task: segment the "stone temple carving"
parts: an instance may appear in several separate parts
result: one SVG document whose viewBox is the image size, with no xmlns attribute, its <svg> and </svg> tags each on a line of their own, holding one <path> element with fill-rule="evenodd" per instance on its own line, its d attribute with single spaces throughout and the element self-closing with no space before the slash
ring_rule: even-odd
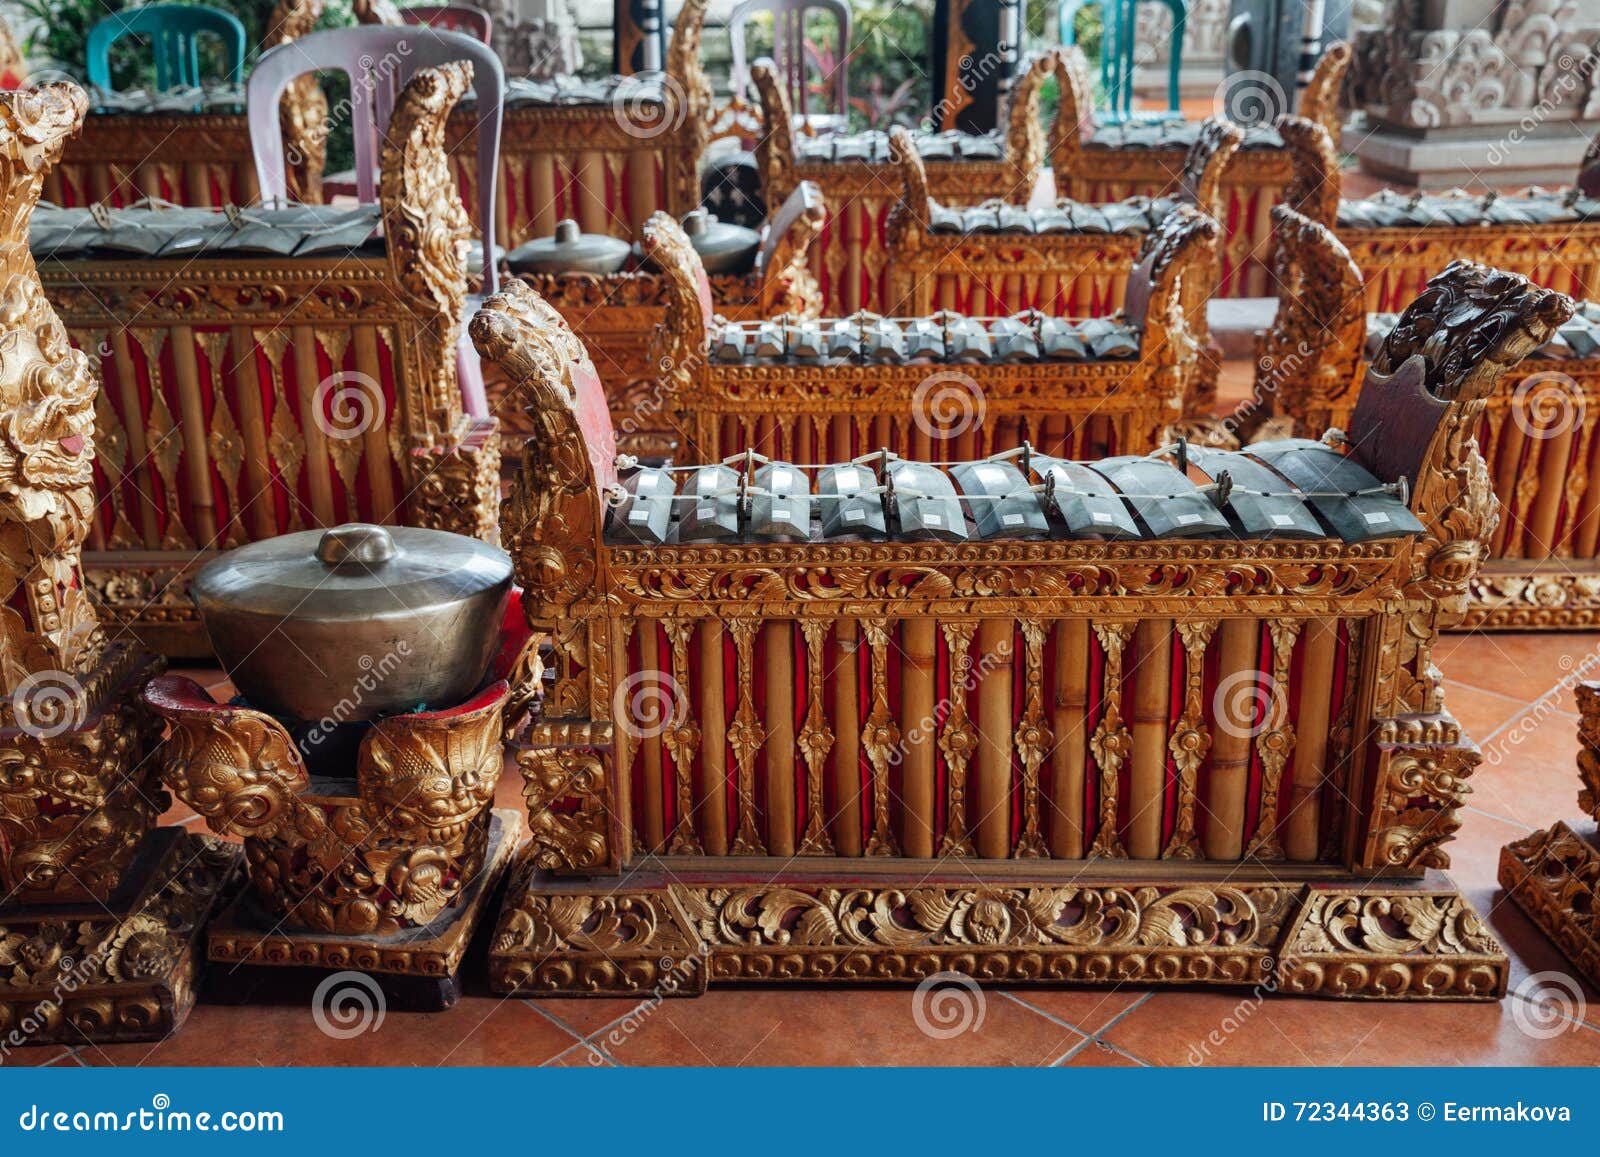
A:
<svg viewBox="0 0 1600 1157">
<path fill-rule="evenodd" d="M 1418 0 L 1391 0 L 1382 27 L 1359 33 L 1350 78 L 1351 103 L 1365 111 L 1373 136 L 1356 149 L 1364 167 L 1383 175 L 1431 183 L 1456 183 L 1473 172 L 1494 167 L 1497 180 L 1548 179 L 1552 174 L 1570 173 L 1595 128 L 1600 117 L 1600 90 L 1595 83 L 1600 54 L 1600 0 L 1444 0 L 1424 5 Z M 1463 138 L 1462 129 L 1479 128 L 1483 132 Z"/>
</svg>

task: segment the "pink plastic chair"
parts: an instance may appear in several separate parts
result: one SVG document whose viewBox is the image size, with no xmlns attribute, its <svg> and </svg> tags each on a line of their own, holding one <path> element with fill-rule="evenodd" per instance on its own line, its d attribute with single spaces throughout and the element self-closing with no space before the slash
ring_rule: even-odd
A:
<svg viewBox="0 0 1600 1157">
<path fill-rule="evenodd" d="M 247 83 L 247 106 L 253 154 L 261 198 L 284 200 L 287 195 L 285 154 L 278 111 L 282 97 L 293 79 L 312 71 L 342 71 L 350 78 L 357 200 L 374 204 L 378 198 L 380 143 L 399 93 L 417 70 L 465 59 L 473 65 L 477 121 L 478 210 L 484 255 L 483 280 L 485 296 L 496 292 L 499 275 L 493 258 L 499 148 L 505 85 L 501 60 L 486 44 L 462 33 L 414 27 L 357 26 L 314 33 L 268 50 L 258 60 Z M 469 414 L 478 418 L 488 413 L 478 358 L 463 328 L 457 361 L 464 406 Z"/>
<path fill-rule="evenodd" d="M 492 43 L 492 18 L 486 10 L 466 5 L 419 5 L 400 9 L 407 24 L 427 26 L 436 29 L 454 31 L 473 36 L 486 44 Z"/>
</svg>

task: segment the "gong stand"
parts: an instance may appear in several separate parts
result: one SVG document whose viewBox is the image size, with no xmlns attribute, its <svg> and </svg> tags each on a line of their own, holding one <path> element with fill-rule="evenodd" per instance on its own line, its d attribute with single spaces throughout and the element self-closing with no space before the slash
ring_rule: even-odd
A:
<svg viewBox="0 0 1600 1157">
<path fill-rule="evenodd" d="M 193 680 L 166 675 L 149 684 L 146 700 L 172 727 L 160 760 L 164 781 L 218 833 L 244 838 L 249 887 L 211 923 L 205 943 L 210 961 L 231 964 L 215 995 L 230 1002 L 251 999 L 259 989 L 282 989 L 341 970 L 370 973 L 393 1005 L 427 1012 L 451 1007 L 460 996 L 459 971 L 465 952 L 522 828 L 516 812 L 490 808 L 501 767 L 501 726 L 508 685 L 502 680 L 450 709 L 389 717 L 370 725 L 355 752 L 342 749 L 342 728 L 325 719 L 290 728 L 262 711 L 216 702 Z"/>
</svg>

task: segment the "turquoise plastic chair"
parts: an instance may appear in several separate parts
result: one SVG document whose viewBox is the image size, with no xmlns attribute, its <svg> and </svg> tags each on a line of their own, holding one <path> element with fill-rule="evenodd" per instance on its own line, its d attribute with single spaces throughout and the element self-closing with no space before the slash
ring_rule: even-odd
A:
<svg viewBox="0 0 1600 1157">
<path fill-rule="evenodd" d="M 1119 123 L 1134 118 L 1132 110 L 1135 38 L 1138 4 L 1142 2 L 1164 3 L 1172 13 L 1173 23 L 1169 47 L 1168 90 L 1169 110 L 1157 117 L 1181 116 L 1179 80 L 1183 39 L 1186 22 L 1186 5 L 1183 0 L 1062 0 L 1059 11 L 1060 39 L 1063 45 L 1075 45 L 1074 15 L 1082 8 L 1092 5 L 1098 6 L 1102 14 L 1102 33 L 1100 63 L 1100 81 L 1109 103 L 1104 120 L 1110 123 Z"/>
<path fill-rule="evenodd" d="M 201 82 L 198 45 L 198 36 L 209 34 L 219 38 L 223 49 L 225 78 L 236 85 L 242 82 L 246 41 L 245 28 L 239 19 L 228 12 L 201 5 L 179 4 L 158 4 L 124 10 L 102 19 L 90 31 L 87 44 L 87 78 L 92 87 L 111 90 L 110 47 L 118 40 L 130 34 L 147 34 L 154 52 L 157 88 L 163 90 L 181 86 L 198 86 Z"/>
</svg>

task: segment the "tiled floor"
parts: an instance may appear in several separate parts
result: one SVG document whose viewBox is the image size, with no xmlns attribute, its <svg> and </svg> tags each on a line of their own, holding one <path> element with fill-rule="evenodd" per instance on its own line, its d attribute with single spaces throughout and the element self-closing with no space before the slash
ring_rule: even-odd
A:
<svg viewBox="0 0 1600 1157">
<path fill-rule="evenodd" d="M 379 1029 L 342 1041 L 320 1032 L 307 1005 L 197 1008 L 182 1033 L 158 1045 L 21 1048 L 3 1063 L 29 1065 L 360 1064 L 647 1065 L 905 1065 L 1600 1064 L 1600 994 L 1586 987 L 1573 1015 L 1546 1022 L 1537 1003 L 1517 994 L 1497 1005 L 1356 1004 L 1226 992 L 1151 990 L 1128 985 L 1100 990 L 993 990 L 963 1010 L 967 1030 L 933 1036 L 920 1029 L 909 990 L 719 989 L 699 998 L 641 1005 L 627 1000 L 523 1000 L 489 997 L 479 985 L 447 1014 L 386 1013 Z M 1534 974 L 1568 971 L 1564 961 L 1507 899 L 1495 881 L 1499 848 L 1532 828 L 1576 816 L 1576 721 L 1570 683 L 1600 663 L 1600 635 L 1478 635 L 1448 636 L 1437 654 L 1448 683 L 1447 704 L 1486 752 L 1452 855 L 1452 874 L 1513 958 L 1512 986 L 1526 991 Z M 1230 365 L 1222 393 L 1237 397 L 1244 378 Z M 509 777 L 501 786 L 500 803 L 517 806 L 518 788 Z M 194 823 L 192 813 L 179 806 L 166 821 Z"/>
</svg>

